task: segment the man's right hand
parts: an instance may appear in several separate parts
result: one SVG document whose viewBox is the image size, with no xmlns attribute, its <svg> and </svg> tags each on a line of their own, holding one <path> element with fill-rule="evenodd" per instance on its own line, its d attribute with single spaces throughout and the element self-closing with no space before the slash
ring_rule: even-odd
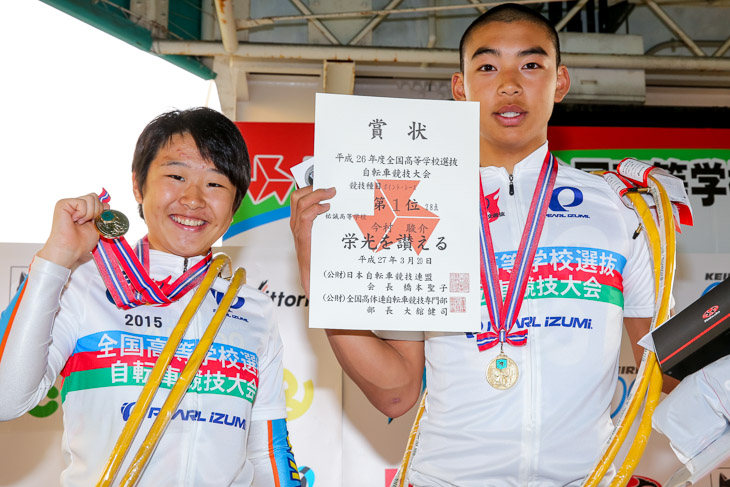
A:
<svg viewBox="0 0 730 487">
<path fill-rule="evenodd" d="M 105 209 L 109 208 L 108 204 L 100 202 L 97 194 L 91 193 L 84 196 L 59 200 L 55 206 L 51 232 L 45 244 L 37 254 L 38 256 L 67 268 L 71 268 L 84 255 L 92 251 L 97 244 L 99 237 L 93 220 Z"/>
<path fill-rule="evenodd" d="M 335 196 L 336 190 L 332 188 L 313 190 L 312 185 L 296 190 L 291 196 L 291 210 L 290 225 L 294 240 L 300 276 L 301 284 L 307 298 L 309 298 L 311 247 L 311 237 L 313 222 L 317 216 L 329 210 L 330 204 L 322 202 Z"/>
</svg>

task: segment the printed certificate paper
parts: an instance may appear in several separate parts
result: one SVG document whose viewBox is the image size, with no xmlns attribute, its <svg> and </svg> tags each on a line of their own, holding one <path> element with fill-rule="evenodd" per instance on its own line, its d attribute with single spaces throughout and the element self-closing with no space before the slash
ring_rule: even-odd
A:
<svg viewBox="0 0 730 487">
<path fill-rule="evenodd" d="M 337 191 L 328 212 L 315 218 L 312 237 L 310 296 L 310 328 L 463 332 L 480 330 L 479 177 L 479 103 L 316 94 L 314 161 L 314 189 L 335 187 Z"/>
</svg>

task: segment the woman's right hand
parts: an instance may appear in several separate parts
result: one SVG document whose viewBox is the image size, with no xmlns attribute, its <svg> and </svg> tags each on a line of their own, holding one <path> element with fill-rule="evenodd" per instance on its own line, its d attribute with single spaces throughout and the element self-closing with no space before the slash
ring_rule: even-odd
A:
<svg viewBox="0 0 730 487">
<path fill-rule="evenodd" d="M 70 269 L 83 255 L 92 251 L 98 243 L 99 237 L 93 220 L 105 209 L 109 208 L 109 204 L 100 202 L 97 194 L 91 193 L 80 197 L 64 199 L 58 201 L 55 206 L 51 231 L 47 241 L 37 255 L 42 258 Z"/>
</svg>

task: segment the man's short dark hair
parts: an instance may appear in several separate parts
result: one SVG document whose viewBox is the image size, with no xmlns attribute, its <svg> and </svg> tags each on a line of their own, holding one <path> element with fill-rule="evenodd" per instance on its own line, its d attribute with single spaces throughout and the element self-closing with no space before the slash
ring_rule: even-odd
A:
<svg viewBox="0 0 730 487">
<path fill-rule="evenodd" d="M 481 15 L 471 23 L 462 36 L 459 49 L 460 63 L 460 71 L 463 72 L 464 68 L 465 45 L 475 29 L 492 22 L 498 22 L 509 23 L 519 21 L 526 21 L 544 27 L 550 38 L 556 50 L 556 58 L 557 62 L 556 67 L 561 63 L 559 38 L 557 32 L 552 24 L 543 16 L 538 11 L 526 6 L 518 4 L 507 3 L 502 4 L 490 9 Z"/>
<path fill-rule="evenodd" d="M 217 111 L 203 107 L 184 110 L 174 110 L 159 115 L 148 124 L 137 139 L 132 165 L 132 172 L 134 173 L 139 191 L 143 194 L 149 167 L 161 148 L 170 142 L 174 135 L 190 134 L 194 140 L 198 150 L 203 158 L 213 163 L 217 170 L 226 176 L 237 189 L 233 205 L 233 213 L 238 209 L 250 183 L 250 162 L 246 145 L 240 131 L 233 122 Z M 140 214 L 143 218 L 141 204 Z"/>
</svg>

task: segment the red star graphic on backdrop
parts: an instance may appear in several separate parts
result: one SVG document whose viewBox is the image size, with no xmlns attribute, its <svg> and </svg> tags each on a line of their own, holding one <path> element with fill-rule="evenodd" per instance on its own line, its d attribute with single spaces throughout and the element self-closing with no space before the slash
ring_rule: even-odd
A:
<svg viewBox="0 0 730 487">
<path fill-rule="evenodd" d="M 373 216 L 359 215 L 353 215 L 365 239 L 377 244 L 369 247 L 376 252 L 392 247 L 397 248 L 399 242 L 406 238 L 410 238 L 410 245 L 417 255 L 424 249 L 426 243 L 433 232 L 440 219 L 437 215 L 425 209 L 410 198 L 420 181 L 416 180 L 377 180 L 378 186 L 374 190 L 374 212 Z"/>
<path fill-rule="evenodd" d="M 281 167 L 284 157 L 283 155 L 256 155 L 253 157 L 251 182 L 248 191 L 253 203 L 257 204 L 274 194 L 279 204 L 283 204 L 287 197 L 294 183 L 293 177 L 286 170 Z"/>
</svg>

